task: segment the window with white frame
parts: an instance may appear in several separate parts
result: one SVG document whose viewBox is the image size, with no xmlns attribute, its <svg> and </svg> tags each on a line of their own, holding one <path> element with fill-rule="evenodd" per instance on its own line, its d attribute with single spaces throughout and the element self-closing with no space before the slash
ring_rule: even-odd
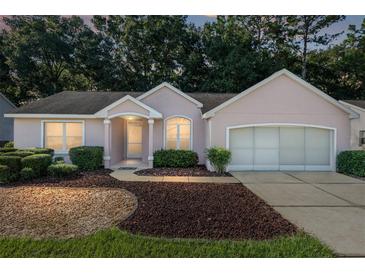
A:
<svg viewBox="0 0 365 274">
<path fill-rule="evenodd" d="M 359 146 L 365 145 L 365 130 L 360 130 L 359 133 Z"/>
<path fill-rule="evenodd" d="M 83 145 L 83 122 L 44 122 L 44 147 L 53 149 L 57 152 L 67 152 L 70 148 L 79 146 Z"/>
<path fill-rule="evenodd" d="M 173 149 L 190 150 L 191 148 L 191 122 L 189 119 L 182 117 L 174 117 L 167 120 L 166 121 L 166 149 Z"/>
</svg>

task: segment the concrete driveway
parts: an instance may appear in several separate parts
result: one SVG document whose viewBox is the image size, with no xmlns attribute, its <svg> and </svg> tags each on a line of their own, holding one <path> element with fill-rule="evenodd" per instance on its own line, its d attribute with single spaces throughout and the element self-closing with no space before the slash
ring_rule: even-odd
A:
<svg viewBox="0 0 365 274">
<path fill-rule="evenodd" d="M 339 256 L 365 256 L 365 181 L 360 180 L 333 172 L 232 172 L 233 176 L 238 179 L 241 183 L 272 206 L 286 218 L 309 233 L 314 235 L 333 249 Z"/>
</svg>

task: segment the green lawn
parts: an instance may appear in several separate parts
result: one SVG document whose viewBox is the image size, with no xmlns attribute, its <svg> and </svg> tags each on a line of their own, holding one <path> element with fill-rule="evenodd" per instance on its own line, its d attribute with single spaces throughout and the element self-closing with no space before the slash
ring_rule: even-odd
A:
<svg viewBox="0 0 365 274">
<path fill-rule="evenodd" d="M 316 239 L 304 234 L 300 234 L 290 237 L 283 237 L 268 241 L 226 241 L 190 240 L 165 239 L 135 235 L 113 228 L 82 238 L 65 240 L 36 240 L 21 238 L 16 238 L 4 237 L 0 238 L 0 257 L 333 257 L 334 255 L 330 249 L 324 246 Z"/>
</svg>

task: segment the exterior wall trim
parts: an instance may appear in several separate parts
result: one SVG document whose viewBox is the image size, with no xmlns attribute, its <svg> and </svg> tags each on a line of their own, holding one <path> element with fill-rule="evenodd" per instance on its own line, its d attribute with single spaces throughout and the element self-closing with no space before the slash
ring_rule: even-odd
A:
<svg viewBox="0 0 365 274">
<path fill-rule="evenodd" d="M 337 145 L 337 128 L 330 127 L 319 125 L 310 124 L 292 123 L 256 123 L 254 124 L 247 124 L 231 126 L 226 127 L 225 138 L 226 149 L 230 150 L 229 149 L 229 134 L 231 129 L 242 128 L 251 127 L 255 127 L 276 126 L 287 126 L 310 127 L 324 129 L 331 130 L 333 133 L 333 138 L 332 142 L 333 147 L 331 153 L 330 165 L 330 169 L 335 172 L 336 167 Z M 229 170 L 229 165 L 228 168 Z"/>
<path fill-rule="evenodd" d="M 32 114 L 24 113 L 26 114 L 18 113 L 7 113 L 9 114 L 4 114 L 4 117 L 15 118 L 40 118 L 49 119 L 53 118 L 64 119 L 74 119 L 72 118 L 79 119 L 92 119 L 101 118 L 94 115 L 74 114 Z"/>
<path fill-rule="evenodd" d="M 83 136 L 82 141 L 82 145 L 84 146 L 86 141 L 85 130 L 85 121 L 83 120 L 41 120 L 41 134 L 40 147 L 43 148 L 44 146 L 44 125 L 46 122 L 65 123 L 70 122 L 77 123 L 81 123 L 82 125 L 82 132 Z M 68 151 L 55 151 L 55 154 L 68 154 Z"/>
<path fill-rule="evenodd" d="M 190 149 L 193 150 L 193 141 L 194 137 L 193 136 L 194 132 L 193 127 L 193 119 L 188 116 L 184 115 L 173 115 L 166 117 L 163 121 L 163 148 L 166 149 L 166 125 L 167 120 L 171 119 L 172 118 L 177 118 L 179 117 L 187 119 L 190 121 Z"/>
</svg>

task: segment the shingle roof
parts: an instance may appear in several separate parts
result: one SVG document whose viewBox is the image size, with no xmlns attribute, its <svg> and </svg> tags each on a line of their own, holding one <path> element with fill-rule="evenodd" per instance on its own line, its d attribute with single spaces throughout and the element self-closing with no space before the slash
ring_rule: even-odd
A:
<svg viewBox="0 0 365 274">
<path fill-rule="evenodd" d="M 137 97 L 144 92 L 86 92 L 64 91 L 53 95 L 30 103 L 8 113 L 37 114 L 80 114 L 88 115 L 93 114 L 109 105 L 127 95 L 134 97 Z M 185 93 L 203 104 L 202 113 L 204 113 L 217 106 L 236 95 L 232 93 Z"/>
<path fill-rule="evenodd" d="M 352 105 L 365 109 L 365 100 L 344 100 L 342 101 Z"/>
</svg>

